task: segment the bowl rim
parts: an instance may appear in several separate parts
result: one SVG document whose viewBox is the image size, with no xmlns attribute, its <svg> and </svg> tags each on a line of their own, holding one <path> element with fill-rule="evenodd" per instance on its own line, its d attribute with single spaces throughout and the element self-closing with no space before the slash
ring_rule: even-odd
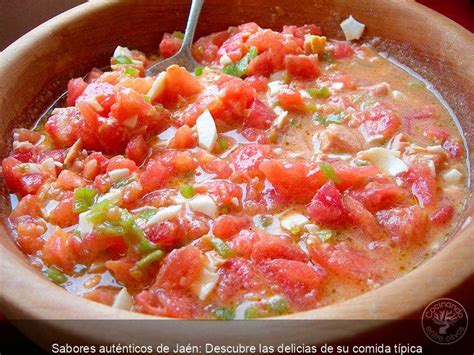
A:
<svg viewBox="0 0 474 355">
<path fill-rule="evenodd" d="M 275 318 L 282 319 L 381 319 L 388 320 L 405 318 L 415 313 L 431 302 L 434 296 L 440 297 L 452 290 L 474 273 L 474 263 L 466 263 L 472 256 L 472 249 L 465 246 L 474 245 L 474 225 L 468 222 L 442 250 L 414 270 L 397 279 L 371 291 L 350 299 L 316 309 Z M 78 297 L 55 285 L 36 272 L 13 252 L 0 243 L 0 268 L 2 272 L 2 283 L 11 281 L 15 283 L 15 292 L 9 292 L 9 287 L 0 287 L 0 307 L 11 319 L 44 319 L 45 310 L 49 311 L 50 319 L 171 319 L 120 310 Z M 38 26 L 10 45 L 3 51 L 0 63 L 0 74 L 21 57 L 32 43 L 44 39 L 51 30 L 60 28 L 72 20 L 76 21 L 115 5 L 115 2 L 88 2 L 71 9 Z M 474 41 L 471 33 L 460 25 L 430 9 L 413 1 L 406 1 L 404 6 L 409 6 L 421 16 L 431 16 L 456 35 L 466 39 L 468 53 L 474 53 Z M 51 297 L 43 298 L 39 297 L 26 307 L 21 304 L 24 297 L 32 298 L 28 293 L 28 288 L 33 282 L 38 292 L 45 292 Z M 0 238 L 10 238 L 4 226 L 0 226 Z M 23 278 L 17 278 L 18 268 L 27 275 Z M 82 310 L 80 318 L 73 308 L 79 305 Z M 454 275 L 446 270 L 446 265 L 457 271 Z M 418 292 L 405 292 L 415 286 L 419 288 Z"/>
</svg>

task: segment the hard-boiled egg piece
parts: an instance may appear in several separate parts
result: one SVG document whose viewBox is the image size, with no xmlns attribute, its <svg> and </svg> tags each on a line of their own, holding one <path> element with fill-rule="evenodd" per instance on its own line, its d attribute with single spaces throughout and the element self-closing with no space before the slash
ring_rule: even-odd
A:
<svg viewBox="0 0 474 355">
<path fill-rule="evenodd" d="M 199 146 L 207 150 L 211 150 L 215 143 L 218 137 L 217 133 L 217 129 L 213 118 L 210 112 L 206 110 L 199 116 L 196 122 L 196 127 L 198 139 Z"/>
</svg>

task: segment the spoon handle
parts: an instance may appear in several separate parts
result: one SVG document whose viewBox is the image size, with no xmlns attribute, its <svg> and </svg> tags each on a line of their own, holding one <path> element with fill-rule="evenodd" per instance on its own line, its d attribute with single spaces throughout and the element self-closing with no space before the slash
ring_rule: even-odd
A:
<svg viewBox="0 0 474 355">
<path fill-rule="evenodd" d="M 194 36 L 198 21 L 202 7 L 204 3 L 204 0 L 192 0 L 191 8 L 190 11 L 186 27 L 182 44 L 182 48 L 190 54 L 191 54 L 191 50 Z"/>
</svg>

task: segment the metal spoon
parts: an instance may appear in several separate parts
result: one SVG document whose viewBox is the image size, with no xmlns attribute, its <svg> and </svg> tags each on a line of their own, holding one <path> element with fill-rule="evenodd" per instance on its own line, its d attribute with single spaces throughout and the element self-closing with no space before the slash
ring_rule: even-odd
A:
<svg viewBox="0 0 474 355">
<path fill-rule="evenodd" d="M 180 50 L 173 56 L 155 64 L 145 70 L 145 76 L 154 76 L 167 69 L 171 65 L 175 64 L 183 67 L 192 72 L 199 65 L 192 56 L 192 45 L 195 32 L 200 13 L 204 2 L 204 0 L 192 0 L 191 7 L 186 27 L 184 36 Z"/>
</svg>

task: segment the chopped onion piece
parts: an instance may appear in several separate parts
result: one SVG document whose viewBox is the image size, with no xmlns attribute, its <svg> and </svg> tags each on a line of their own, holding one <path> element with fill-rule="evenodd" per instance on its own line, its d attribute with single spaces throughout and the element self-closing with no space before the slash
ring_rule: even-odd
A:
<svg viewBox="0 0 474 355">
<path fill-rule="evenodd" d="M 115 169 L 107 173 L 111 181 L 113 182 L 117 182 L 129 176 L 130 174 L 130 173 L 129 169 L 125 168 L 120 168 L 122 169 Z"/>
<path fill-rule="evenodd" d="M 403 160 L 399 159 L 400 152 L 379 147 L 375 147 L 358 153 L 358 157 L 371 163 L 377 166 L 388 175 L 395 176 L 399 174 L 408 170 L 408 167 Z"/>
<path fill-rule="evenodd" d="M 348 18 L 343 21 L 340 25 L 344 33 L 346 40 L 350 41 L 351 40 L 356 40 L 360 39 L 364 31 L 365 27 L 365 25 L 361 23 L 356 20 L 350 15 Z"/>
<path fill-rule="evenodd" d="M 114 49 L 113 57 L 115 58 L 124 56 L 127 57 L 131 58 L 132 56 L 131 50 L 126 47 L 117 46 L 115 50 Z"/>
<path fill-rule="evenodd" d="M 93 231 L 94 226 L 90 221 L 89 223 L 88 218 L 90 213 L 91 212 L 88 211 L 81 213 L 79 215 L 79 221 L 77 229 L 78 231 L 81 235 L 85 235 Z"/>
<path fill-rule="evenodd" d="M 152 102 L 158 95 L 159 95 L 164 91 L 166 83 L 166 72 L 161 72 L 157 77 L 153 83 L 152 86 L 147 93 L 146 96 L 148 96 Z"/>
<path fill-rule="evenodd" d="M 117 189 L 111 189 L 109 192 L 101 196 L 97 199 L 97 203 L 103 202 L 103 201 L 107 200 L 111 202 L 112 203 L 116 203 L 120 202 L 122 198 L 122 194 L 121 190 Z"/>
<path fill-rule="evenodd" d="M 195 197 L 190 200 L 189 201 L 189 205 L 192 210 L 196 212 L 202 213 L 214 219 L 217 215 L 217 206 L 213 199 L 209 196 L 205 195 L 196 195 Z"/>
<path fill-rule="evenodd" d="M 288 231 L 290 231 L 295 228 L 299 228 L 305 225 L 309 221 L 307 217 L 301 214 L 295 213 L 294 214 L 290 214 L 285 216 L 280 220 L 280 224 L 282 228 Z"/>
<path fill-rule="evenodd" d="M 161 208 L 152 216 L 148 222 L 147 221 L 146 227 L 148 227 L 154 224 L 173 218 L 178 214 L 182 207 L 181 205 L 172 205 L 170 206 Z"/>
<path fill-rule="evenodd" d="M 120 309 L 125 310 L 130 310 L 133 304 L 133 301 L 131 296 L 128 292 L 126 288 L 125 287 L 121 289 L 121 290 L 116 296 L 114 301 L 112 305 L 112 308 Z"/>
<path fill-rule="evenodd" d="M 217 140 L 217 129 L 213 118 L 210 112 L 206 110 L 199 116 L 196 122 L 196 126 L 199 146 L 207 150 L 211 150 Z"/>
<path fill-rule="evenodd" d="M 462 173 L 457 170 L 458 169 L 453 168 L 443 173 L 442 176 L 443 180 L 451 184 L 456 184 L 460 182 L 461 182 L 463 176 Z"/>
<path fill-rule="evenodd" d="M 192 284 L 191 289 L 198 297 L 201 301 L 205 300 L 212 291 L 218 282 L 219 276 L 216 272 L 216 268 L 211 265 L 203 267 L 201 274 L 198 280 Z"/>
</svg>

